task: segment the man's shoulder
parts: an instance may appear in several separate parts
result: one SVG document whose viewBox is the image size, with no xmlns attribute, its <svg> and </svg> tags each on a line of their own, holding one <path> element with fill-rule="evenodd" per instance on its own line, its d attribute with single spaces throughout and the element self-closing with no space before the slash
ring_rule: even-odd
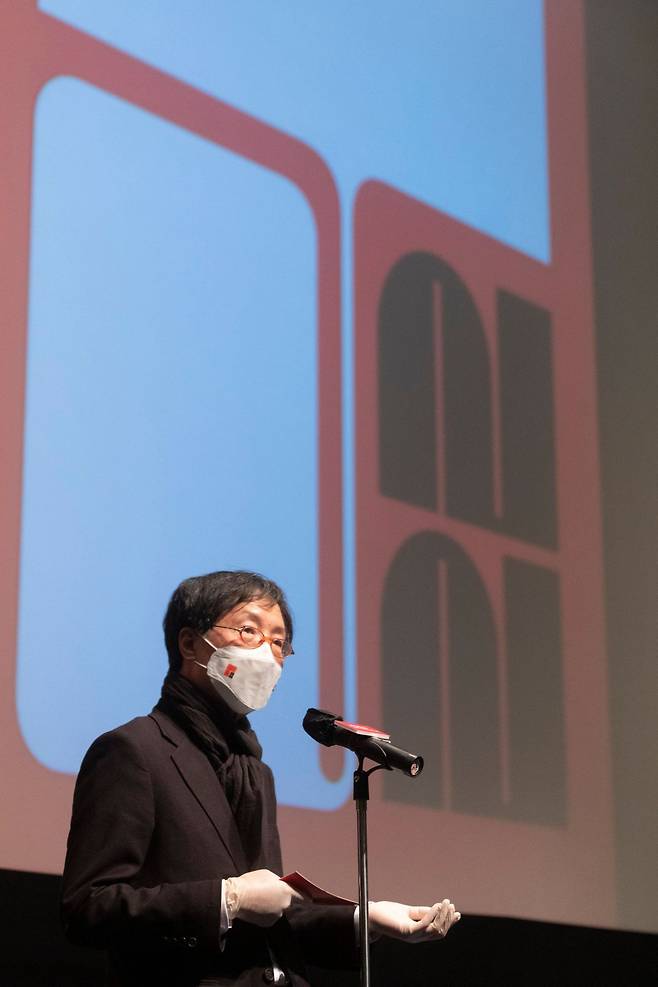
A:
<svg viewBox="0 0 658 987">
<path fill-rule="evenodd" d="M 131 747 L 135 746 L 144 749 L 177 746 L 188 743 L 187 737 L 183 729 L 166 714 L 155 707 L 148 715 L 139 716 L 100 735 L 93 743 L 90 749 L 99 748 Z"/>
<path fill-rule="evenodd" d="M 149 752 L 161 747 L 165 739 L 159 726 L 151 713 L 150 714 L 136 717 L 131 720 L 103 733 L 92 742 L 85 756 L 85 760 L 104 755 L 120 754 L 129 755 L 133 753 L 140 757 L 148 756 Z"/>
<path fill-rule="evenodd" d="M 93 743 L 105 742 L 106 743 L 126 741 L 131 741 L 148 739 L 158 732 L 151 715 L 143 715 L 134 718 L 107 731 L 99 736 Z"/>
</svg>

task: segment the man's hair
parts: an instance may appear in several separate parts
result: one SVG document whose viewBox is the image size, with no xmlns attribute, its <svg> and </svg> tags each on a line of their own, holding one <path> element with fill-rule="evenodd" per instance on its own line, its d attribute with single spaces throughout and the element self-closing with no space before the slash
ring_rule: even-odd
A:
<svg viewBox="0 0 658 987">
<path fill-rule="evenodd" d="M 179 631 L 187 626 L 201 634 L 205 633 L 226 614 L 242 603 L 257 599 L 264 599 L 280 607 L 286 631 L 286 636 L 291 642 L 293 635 L 293 620 L 284 592 L 276 583 L 257 573 L 245 571 L 220 571 L 185 579 L 175 590 L 168 605 L 163 621 L 163 626 L 170 670 L 177 673 L 180 669 L 182 660 L 178 644 Z"/>
</svg>

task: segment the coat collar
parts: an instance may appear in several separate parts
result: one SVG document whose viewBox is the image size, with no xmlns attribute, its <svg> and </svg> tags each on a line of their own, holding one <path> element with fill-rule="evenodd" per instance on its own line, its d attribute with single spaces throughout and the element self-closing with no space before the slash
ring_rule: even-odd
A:
<svg viewBox="0 0 658 987">
<path fill-rule="evenodd" d="M 172 746 L 171 759 L 182 779 L 210 820 L 235 865 L 237 874 L 244 873 L 248 868 L 244 850 L 235 819 L 224 792 L 208 759 L 192 742 L 183 729 L 162 711 L 155 709 L 149 715 L 159 728 L 161 734 Z"/>
</svg>

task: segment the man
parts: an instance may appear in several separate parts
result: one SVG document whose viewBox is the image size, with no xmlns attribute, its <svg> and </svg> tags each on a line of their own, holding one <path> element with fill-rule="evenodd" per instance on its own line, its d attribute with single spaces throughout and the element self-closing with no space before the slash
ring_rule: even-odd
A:
<svg viewBox="0 0 658 987">
<path fill-rule="evenodd" d="M 149 716 L 140 717 L 98 738 L 85 756 L 76 785 L 63 882 L 62 913 L 68 936 L 78 942 L 108 949 L 112 984 L 128 987 L 286 983 L 299 987 L 307 984 L 304 962 L 337 967 L 356 966 L 358 958 L 353 907 L 315 908 L 279 878 L 282 872 L 272 771 L 261 761 L 261 748 L 245 714 L 264 707 L 292 650 L 293 622 L 284 594 L 275 583 L 251 572 L 218 572 L 184 581 L 173 593 L 163 622 L 170 667 L 158 703 Z M 369 905 L 371 932 L 418 940 L 443 936 L 460 915 L 447 899 L 431 908 L 416 909 L 389 901 Z"/>
</svg>

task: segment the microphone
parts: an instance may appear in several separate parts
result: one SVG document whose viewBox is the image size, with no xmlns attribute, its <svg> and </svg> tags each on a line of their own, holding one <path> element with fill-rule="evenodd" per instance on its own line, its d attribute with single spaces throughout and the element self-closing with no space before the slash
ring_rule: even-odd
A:
<svg viewBox="0 0 658 987">
<path fill-rule="evenodd" d="M 339 715 L 323 710 L 309 708 L 303 720 L 303 728 L 315 741 L 329 747 L 337 745 L 352 750 L 358 757 L 366 757 L 389 770 L 397 769 L 412 777 L 417 777 L 423 769 L 424 761 L 421 756 L 407 752 L 391 744 L 388 735 L 380 731 L 354 724 L 346 724 Z"/>
</svg>

